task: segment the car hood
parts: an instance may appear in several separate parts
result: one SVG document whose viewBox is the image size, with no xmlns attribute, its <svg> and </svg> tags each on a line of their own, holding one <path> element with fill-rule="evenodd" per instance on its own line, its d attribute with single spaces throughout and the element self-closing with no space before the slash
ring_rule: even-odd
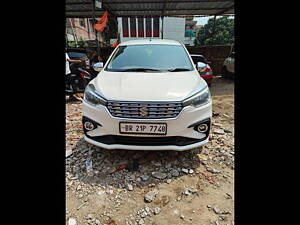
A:
<svg viewBox="0 0 300 225">
<path fill-rule="evenodd" d="M 98 91 L 108 100 L 131 101 L 179 101 L 183 100 L 191 95 L 207 86 L 206 82 L 200 77 L 197 71 L 171 72 L 160 73 L 120 72 L 110 72 L 102 70 L 99 74 L 93 81 L 93 83 Z"/>
</svg>

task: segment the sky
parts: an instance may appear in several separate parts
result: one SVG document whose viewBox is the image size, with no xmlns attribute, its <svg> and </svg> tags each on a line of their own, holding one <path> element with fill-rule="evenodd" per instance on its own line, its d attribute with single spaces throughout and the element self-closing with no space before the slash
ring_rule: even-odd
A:
<svg viewBox="0 0 300 225">
<path fill-rule="evenodd" d="M 194 17 L 194 21 L 195 19 L 197 21 L 197 25 L 205 25 L 209 19 L 214 17 L 215 16 L 211 16 L 207 17 Z M 235 18 L 232 16 L 228 17 L 231 18 Z M 218 16 L 217 17 L 218 19 Z"/>
<path fill-rule="evenodd" d="M 209 17 L 197 17 L 193 19 L 197 21 L 197 25 L 205 25 L 207 22 L 209 18 L 213 18 L 213 16 Z"/>
</svg>

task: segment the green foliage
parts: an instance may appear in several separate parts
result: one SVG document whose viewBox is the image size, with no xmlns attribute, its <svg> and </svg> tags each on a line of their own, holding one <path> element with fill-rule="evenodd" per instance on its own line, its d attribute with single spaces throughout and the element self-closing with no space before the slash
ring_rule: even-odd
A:
<svg viewBox="0 0 300 225">
<path fill-rule="evenodd" d="M 81 36 L 80 39 L 78 42 L 78 46 L 77 47 L 85 48 L 88 47 L 88 43 L 84 40 L 83 40 Z"/>
<path fill-rule="evenodd" d="M 76 47 L 76 45 L 75 41 L 68 41 L 67 43 L 67 47 L 72 48 Z"/>
<path fill-rule="evenodd" d="M 77 46 L 75 41 L 67 41 L 67 47 L 72 48 L 80 47 L 81 48 L 85 48 L 89 47 L 89 46 L 88 42 L 84 40 L 81 38 L 80 38 L 77 43 Z"/>
<path fill-rule="evenodd" d="M 226 17 L 219 17 L 221 18 L 216 18 L 215 25 L 215 29 L 214 26 L 214 18 L 209 19 L 207 24 L 206 24 L 200 29 L 198 34 L 194 42 L 196 46 L 203 45 L 222 45 L 233 44 L 234 42 L 234 19 Z"/>
</svg>

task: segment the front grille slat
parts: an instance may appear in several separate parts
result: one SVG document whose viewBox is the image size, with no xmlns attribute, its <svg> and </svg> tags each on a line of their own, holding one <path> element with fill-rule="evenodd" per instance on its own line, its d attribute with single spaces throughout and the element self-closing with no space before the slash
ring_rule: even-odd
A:
<svg viewBox="0 0 300 225">
<path fill-rule="evenodd" d="M 172 118 L 176 117 L 181 111 L 182 109 L 182 104 L 180 103 L 160 103 L 154 102 L 156 103 L 142 102 L 122 102 L 110 101 L 107 103 L 107 107 L 109 111 L 112 115 L 116 117 L 127 118 L 158 119 L 161 118 Z"/>
</svg>

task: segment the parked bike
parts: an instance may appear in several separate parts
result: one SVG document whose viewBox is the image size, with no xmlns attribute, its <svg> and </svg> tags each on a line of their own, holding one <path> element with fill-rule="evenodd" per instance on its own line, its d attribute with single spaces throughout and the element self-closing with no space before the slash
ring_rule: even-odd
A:
<svg viewBox="0 0 300 225">
<path fill-rule="evenodd" d="M 76 64 L 70 64 L 70 67 L 71 73 L 67 75 L 66 80 L 66 93 L 67 95 L 79 93 L 83 93 L 87 84 L 88 84 L 91 79 L 92 81 L 92 77 L 90 73 Z"/>
</svg>

